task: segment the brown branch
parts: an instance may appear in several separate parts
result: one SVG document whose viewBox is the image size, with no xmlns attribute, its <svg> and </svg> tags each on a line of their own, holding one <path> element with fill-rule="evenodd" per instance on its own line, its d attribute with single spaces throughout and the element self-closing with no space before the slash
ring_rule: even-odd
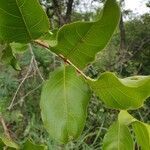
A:
<svg viewBox="0 0 150 150">
<path fill-rule="evenodd" d="M 35 40 L 34 42 L 39 45 L 45 48 L 49 49 L 50 47 L 47 43 L 40 40 Z"/>
<path fill-rule="evenodd" d="M 59 54 L 58 56 L 66 63 L 72 66 L 76 69 L 78 73 L 82 75 L 85 79 L 90 80 L 94 80 L 84 74 L 80 69 L 73 64 L 70 60 L 66 59 L 63 55 Z M 35 40 L 34 42 L 39 45 L 45 48 L 49 49 L 50 48 L 47 43 L 43 42 L 39 40 Z"/>
</svg>

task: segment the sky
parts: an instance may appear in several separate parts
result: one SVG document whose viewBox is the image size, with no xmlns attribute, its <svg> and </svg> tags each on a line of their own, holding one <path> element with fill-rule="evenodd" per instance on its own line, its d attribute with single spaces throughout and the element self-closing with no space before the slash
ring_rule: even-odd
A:
<svg viewBox="0 0 150 150">
<path fill-rule="evenodd" d="M 127 9 L 131 9 L 133 12 L 134 13 L 142 14 L 148 12 L 150 12 L 150 9 L 145 6 L 147 5 L 145 5 L 147 1 L 148 0 L 125 0 L 126 8 Z"/>
<path fill-rule="evenodd" d="M 124 8 L 132 10 L 134 14 L 140 15 L 145 13 L 150 12 L 150 8 L 147 8 L 146 6 L 146 2 L 149 0 L 125 0 L 125 3 L 126 7 Z M 99 7 L 99 3 L 97 2 L 90 3 L 93 1 L 91 0 L 80 0 L 81 6 L 77 9 L 84 12 L 85 11 L 89 11 L 89 12 L 93 11 L 92 6 L 94 7 L 97 6 Z"/>
</svg>

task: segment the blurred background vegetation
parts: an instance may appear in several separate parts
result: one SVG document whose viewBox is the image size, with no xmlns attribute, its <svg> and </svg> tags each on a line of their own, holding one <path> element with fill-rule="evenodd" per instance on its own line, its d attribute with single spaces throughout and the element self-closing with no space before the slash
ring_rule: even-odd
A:
<svg viewBox="0 0 150 150">
<path fill-rule="evenodd" d="M 56 67 L 60 66 L 62 62 L 58 57 L 54 55 L 44 48 L 34 45 L 32 55 L 28 48 L 24 51 L 15 53 L 21 67 L 21 71 L 16 71 L 10 66 L 1 62 L 0 63 L 0 112 L 5 121 L 10 134 L 13 139 L 20 143 L 24 141 L 28 138 L 32 139 L 37 143 L 46 143 L 50 150 L 60 150 L 62 147 L 49 138 L 47 133 L 43 127 L 40 115 L 40 110 L 39 103 L 42 84 L 48 77 L 50 72 L 54 71 Z M 90 77 L 95 78 L 104 71 L 109 71 L 116 72 L 121 77 L 127 77 L 133 75 L 150 75 L 150 13 L 146 13 L 141 15 L 137 15 L 130 10 L 125 9 L 125 0 L 121 0 L 120 3 L 122 14 L 119 25 L 111 41 L 104 51 L 97 54 L 95 61 L 85 69 L 85 73 Z M 66 145 L 64 149 L 73 150 L 73 149 L 80 150 L 99 150 L 102 144 L 102 140 L 108 128 L 117 117 L 118 111 L 109 109 L 100 101 L 96 101 L 98 99 L 93 93 L 88 110 L 88 117 L 84 131 L 79 139 Z M 48 15 L 52 30 L 56 29 L 67 23 L 80 20 L 85 21 L 92 21 L 97 19 L 103 4 L 103 0 L 93 0 L 89 1 L 73 0 L 40 0 L 41 5 Z M 131 112 L 134 116 L 140 120 L 150 123 L 150 101 L 147 101 L 141 109 Z M 150 1 L 145 1 L 145 5 L 150 9 Z M 12 109 L 8 109 L 13 100 Z M 4 130 L 0 127 L 0 133 Z M 4 48 L 0 47 L 0 51 Z"/>
</svg>

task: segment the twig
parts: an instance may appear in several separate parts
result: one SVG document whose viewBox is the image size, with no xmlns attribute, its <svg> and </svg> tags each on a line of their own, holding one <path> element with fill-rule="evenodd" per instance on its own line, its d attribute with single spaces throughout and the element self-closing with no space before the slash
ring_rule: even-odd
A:
<svg viewBox="0 0 150 150">
<path fill-rule="evenodd" d="M 10 104 L 8 108 L 9 112 L 12 108 L 13 106 L 13 104 L 20 89 L 23 84 L 28 77 L 32 69 L 32 65 L 34 60 L 33 55 L 30 62 L 30 64 L 29 68 L 25 76 L 19 85 L 16 91 Z"/>
<path fill-rule="evenodd" d="M 57 55 L 65 61 L 63 62 L 65 62 L 72 66 L 76 69 L 78 73 L 82 75 L 85 79 L 90 80 L 96 81 L 95 80 L 87 76 L 78 68 L 70 61 L 64 57 L 64 56 L 60 54 L 61 55 Z"/>
<path fill-rule="evenodd" d="M 21 102 L 23 102 L 24 99 L 31 94 L 42 86 L 42 84 L 39 85 L 34 89 L 30 91 L 25 95 L 21 98 L 22 99 L 14 104 L 13 104 L 12 108 L 13 107 L 17 105 Z"/>
<path fill-rule="evenodd" d="M 95 80 L 87 76 L 78 68 L 70 61 L 63 56 L 64 55 L 59 54 L 58 56 L 64 60 L 64 62 L 65 62 L 72 66 L 76 69 L 78 73 L 82 75 L 85 79 L 90 80 L 96 81 Z M 42 41 L 38 40 L 35 40 L 34 42 L 39 45 L 47 49 L 50 49 L 50 46 L 46 43 Z"/>
<path fill-rule="evenodd" d="M 48 44 L 40 40 L 35 40 L 34 42 L 39 45 L 45 48 L 49 49 L 50 47 Z"/>
<path fill-rule="evenodd" d="M 43 81 L 45 81 L 38 67 L 38 65 L 33 51 L 32 46 L 33 45 L 29 44 L 29 49 L 32 56 L 33 57 L 33 61 L 35 65 L 36 70 L 38 74 L 42 80 Z"/>
<path fill-rule="evenodd" d="M 2 125 L 4 132 L 5 136 L 9 139 L 11 139 L 11 138 L 6 125 L 3 117 L 0 115 L 0 122 Z"/>
</svg>

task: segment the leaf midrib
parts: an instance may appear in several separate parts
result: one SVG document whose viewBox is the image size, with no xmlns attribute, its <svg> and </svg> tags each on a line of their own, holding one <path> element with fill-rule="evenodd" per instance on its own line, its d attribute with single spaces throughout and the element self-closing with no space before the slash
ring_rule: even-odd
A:
<svg viewBox="0 0 150 150">
<path fill-rule="evenodd" d="M 119 141 L 120 137 L 120 123 L 118 121 L 118 134 L 117 138 L 118 136 L 118 140 L 117 144 L 118 150 L 120 150 L 120 145 Z"/>
<path fill-rule="evenodd" d="M 31 40 L 32 38 L 32 36 L 29 29 L 28 28 L 27 23 L 26 25 L 26 21 L 22 12 L 22 11 L 19 6 L 18 1 L 19 0 L 16 0 L 16 4 L 20 13 L 22 17 L 21 17 L 25 26 L 26 32 L 27 30 L 28 35 L 30 38 Z"/>
<path fill-rule="evenodd" d="M 65 106 L 64 110 L 64 114 L 66 122 L 67 130 L 67 136 L 68 134 L 68 122 L 67 124 L 68 116 L 68 110 L 67 97 L 66 83 L 66 69 L 64 65 L 63 77 L 64 87 L 63 86 L 64 90 L 63 88 L 64 92 L 64 106 Z"/>
<path fill-rule="evenodd" d="M 94 22 L 92 22 L 90 28 L 89 26 L 89 30 L 82 36 L 80 36 L 80 39 L 76 42 L 78 43 L 75 43 L 73 47 L 70 51 L 72 52 L 70 54 L 70 52 L 65 56 L 68 58 L 71 56 L 69 55 L 74 55 L 75 51 L 76 51 L 78 50 L 78 46 L 79 48 L 83 40 L 83 43 L 86 43 L 85 39 L 87 35 L 91 32 L 93 25 L 94 27 Z M 98 19 L 97 23 L 99 21 Z M 76 29 L 77 31 L 77 28 Z"/>
<path fill-rule="evenodd" d="M 78 35 L 80 38 L 74 45 L 72 49 L 71 47 L 71 51 L 70 49 L 71 53 L 70 52 L 65 56 L 68 58 L 71 56 L 69 55 L 74 55 L 75 51 L 77 51 L 79 46 L 80 49 L 80 44 L 81 46 L 82 42 L 87 43 L 85 39 L 86 39 L 86 36 L 90 33 L 94 26 L 98 25 L 96 24 L 100 22 L 101 23 L 102 18 L 103 20 L 103 15 L 105 10 L 105 6 L 103 9 L 101 18 L 97 21 L 91 22 L 89 22 L 91 25 L 86 33 L 82 36 L 79 36 L 81 35 L 77 32 L 77 28 L 76 26 L 76 31 Z M 98 48 L 99 50 L 99 46 L 97 45 L 94 46 L 98 47 L 97 50 Z M 90 55 L 89 57 L 91 57 Z M 111 37 L 110 38 L 111 40 Z"/>
</svg>

